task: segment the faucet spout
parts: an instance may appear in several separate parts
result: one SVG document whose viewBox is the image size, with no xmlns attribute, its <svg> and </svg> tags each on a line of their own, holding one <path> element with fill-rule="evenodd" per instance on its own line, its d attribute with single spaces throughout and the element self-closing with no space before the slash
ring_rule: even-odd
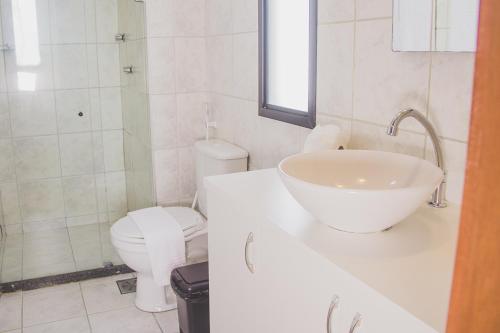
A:
<svg viewBox="0 0 500 333">
<path fill-rule="evenodd" d="M 446 181 L 446 173 L 442 149 L 439 138 L 432 124 L 419 112 L 413 109 L 409 109 L 400 112 L 392 119 L 387 129 L 387 134 L 391 136 L 397 136 L 400 124 L 405 118 L 411 117 L 415 119 L 426 129 L 433 144 L 437 166 L 443 170 L 444 176 L 442 181 L 433 194 L 429 205 L 436 208 L 443 208 L 447 206 L 445 197 Z"/>
</svg>

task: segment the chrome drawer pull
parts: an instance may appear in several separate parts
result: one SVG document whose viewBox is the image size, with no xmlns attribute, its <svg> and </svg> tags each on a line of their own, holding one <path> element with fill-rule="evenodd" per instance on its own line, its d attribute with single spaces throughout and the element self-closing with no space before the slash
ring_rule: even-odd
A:
<svg viewBox="0 0 500 333">
<path fill-rule="evenodd" d="M 351 324 L 351 326 L 349 332 L 350 333 L 355 333 L 356 329 L 360 326 L 362 317 L 361 314 L 357 313 L 356 313 Z"/>
<path fill-rule="evenodd" d="M 245 262 L 248 269 L 251 273 L 254 273 L 255 269 L 253 264 L 249 262 L 249 246 L 252 242 L 253 244 L 254 238 L 252 231 L 248 236 L 245 245 Z"/>
<path fill-rule="evenodd" d="M 338 306 L 339 300 L 339 296 L 335 295 L 334 295 L 330 304 L 327 317 L 327 333 L 331 333 L 332 332 L 331 327 L 331 319 L 334 311 Z"/>
</svg>

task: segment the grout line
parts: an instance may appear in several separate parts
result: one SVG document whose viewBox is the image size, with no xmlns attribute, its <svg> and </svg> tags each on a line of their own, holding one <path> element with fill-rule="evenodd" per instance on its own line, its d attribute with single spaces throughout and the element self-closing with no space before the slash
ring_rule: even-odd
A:
<svg viewBox="0 0 500 333">
<path fill-rule="evenodd" d="M 112 45 L 119 44 L 119 42 L 109 41 L 105 42 L 101 42 L 95 41 L 89 42 L 85 41 L 87 42 L 64 42 L 44 43 L 39 43 L 38 45 L 43 47 L 60 46 L 69 46 L 88 45 Z M 15 48 L 15 43 L 11 45 Z M 50 35 L 50 30 L 49 33 Z"/>
<path fill-rule="evenodd" d="M 391 16 L 384 16 L 382 17 L 366 18 L 360 19 L 356 18 L 356 21 L 359 22 L 365 22 L 376 21 L 387 20 L 391 19 L 392 21 L 393 17 Z"/>
<path fill-rule="evenodd" d="M 61 147 L 59 131 L 59 125 L 57 117 L 57 107 L 56 94 L 54 90 L 55 86 L 55 80 L 54 57 L 54 52 L 53 47 L 51 44 L 47 47 L 50 52 L 50 59 L 51 73 L 50 71 L 52 85 L 52 89 L 48 89 L 47 93 L 51 94 L 54 104 L 54 118 L 56 131 L 58 155 L 59 169 L 59 175 L 62 175 Z M 64 214 L 64 221 L 66 225 L 66 210 L 64 198 L 64 192 L 62 184 L 62 180 L 59 181 L 62 197 L 62 203 Z M 23 235 L 23 259 L 22 278 L 25 279 L 24 264 L 24 252 L 26 244 L 25 240 Z M 48 21 L 52 23 L 52 8 L 49 8 L 48 15 Z M 52 43 L 52 33 L 51 29 L 48 29 L 48 33 L 50 42 Z M 24 222 L 28 222 L 23 218 L 23 225 L 22 229 L 24 235 Z M 35 91 L 35 93 L 39 93 L 39 91 Z M 69 239 L 69 232 L 68 234 L 68 241 Z M 20 185 L 22 183 L 17 183 Z"/>
<path fill-rule="evenodd" d="M 346 20 L 332 21 L 326 21 L 318 22 L 318 26 L 327 25 L 343 24 L 347 23 L 360 22 L 365 22 L 385 20 L 392 19 L 392 16 L 386 16 L 382 17 L 371 18 L 359 19 Z M 210 34 L 206 34 L 204 37 L 206 38 L 221 37 L 225 36 L 225 37 L 237 35 L 253 33 L 257 33 L 259 30 L 248 30 L 250 31 L 230 32 Z M 204 36 L 175 36 L 160 35 L 156 36 L 151 36 L 147 38 L 165 38 L 180 37 L 185 38 L 198 37 L 202 37 Z M 355 11 L 355 17 L 356 15 L 356 9 Z"/>
<path fill-rule="evenodd" d="M 74 91 L 83 90 L 102 89 L 121 88 L 121 86 L 113 85 L 107 86 L 103 86 L 97 85 L 99 86 L 88 85 L 90 86 L 82 87 L 78 87 L 58 88 L 47 89 L 47 88 L 38 89 L 35 91 L 29 91 L 15 90 L 8 86 L 8 90 L 0 93 L 1 94 L 10 95 L 8 96 L 17 95 L 27 95 L 41 93 L 59 92 Z"/>
<path fill-rule="evenodd" d="M 152 313 L 152 315 L 157 325 L 162 333 L 166 333 L 161 326 L 161 325 L 158 319 L 155 314 L 156 313 Z"/>
<path fill-rule="evenodd" d="M 100 262 L 104 262 L 104 254 L 102 240 L 102 235 L 100 221 L 101 212 L 100 212 L 98 199 L 99 193 L 97 181 L 97 176 L 101 173 L 97 173 L 96 166 L 96 149 L 95 140 L 100 138 L 101 142 L 100 143 L 103 148 L 102 156 L 104 161 L 104 143 L 103 141 L 104 133 L 102 117 L 102 111 L 101 88 L 97 89 L 98 100 L 98 104 L 96 107 L 98 108 L 99 124 L 100 131 L 92 132 L 91 136 L 92 166 L 93 173 L 94 197 L 98 229 L 98 240 L 101 258 Z M 94 19 L 92 23 L 95 28 L 95 39 L 98 40 L 97 9 L 97 4 L 96 0 L 92 1 L 94 9 Z M 97 45 L 95 45 L 97 73 L 97 85 L 101 85 L 99 66 L 99 50 Z M 93 113 L 90 90 L 88 90 L 89 102 L 90 107 L 89 116 L 91 127 L 93 129 L 93 116 L 98 117 L 94 112 Z M 85 27 L 85 39 L 89 40 L 88 31 L 89 18 L 87 16 L 86 3 L 84 3 Z M 87 44 L 87 73 L 89 80 L 91 76 L 88 55 L 88 50 L 89 46 Z M 107 194 L 106 197 L 106 204 L 105 209 L 107 216 L 106 220 L 109 220 L 109 209 L 107 203 Z M 75 269 L 78 270 L 76 258 L 73 253 L 75 264 Z M 120 89 L 120 99 L 121 97 L 121 87 Z M 104 183 L 106 176 L 104 173 Z M 91 330 L 90 322 L 89 320 L 89 327 Z M 104 170 L 106 169 L 104 164 Z M 68 233 L 69 231 L 69 225 L 68 227 Z M 72 244 L 71 239 L 70 242 Z"/>
<path fill-rule="evenodd" d="M 25 139 L 43 137 L 57 136 L 62 135 L 83 134 L 93 134 L 102 132 L 117 131 L 121 131 L 124 129 L 122 128 L 109 128 L 111 129 L 93 130 L 88 130 L 72 132 L 58 132 L 50 134 L 44 134 L 28 136 L 16 136 L 11 138 L 13 141 L 19 139 Z"/>
<path fill-rule="evenodd" d="M 22 215 L 21 194 L 19 181 L 17 173 L 17 169 L 14 164 L 14 180 L 16 188 L 17 208 L 17 214 L 19 222 L 23 223 L 24 219 Z M 14 148 L 14 143 L 13 145 L 14 140 L 13 136 L 14 134 L 13 119 L 12 115 L 11 100 L 9 95 L 7 91 L 7 104 L 9 117 L 10 133 L 10 138 L 9 138 L 11 145 L 12 153 L 14 157 L 14 161 L 16 158 L 16 154 Z M 21 227 L 22 241 L 20 266 L 21 278 L 23 277 L 24 257 L 24 231 L 22 225 Z M 4 73 L 7 73 L 7 63 L 8 62 L 4 61 Z M 8 91 L 10 89 L 8 80 L 5 77 L 5 82 Z"/>
<path fill-rule="evenodd" d="M 318 26 L 324 26 L 340 24 L 353 23 L 357 22 L 356 21 L 354 18 L 350 20 L 328 21 L 324 21 L 318 22 Z M 354 10 L 354 15 L 356 15 L 356 13 Z M 355 9 L 355 4 L 354 7 Z"/>
<path fill-rule="evenodd" d="M 124 172 L 124 168 L 119 170 L 111 170 L 100 172 L 94 173 L 96 174 L 91 173 L 77 174 L 71 175 L 67 175 L 55 177 L 38 178 L 26 179 L 22 179 L 18 182 L 21 184 L 27 184 L 47 181 L 60 179 L 63 180 L 74 178 L 86 177 L 91 176 L 111 174 Z M 27 222 L 38 221 L 44 221 L 61 218 L 63 217 L 56 217 L 52 218 L 39 220 L 27 220 Z M 76 215 L 71 215 L 68 217 L 78 217 L 82 216 L 93 215 L 89 213 L 90 214 Z M 12 184 L 16 181 L 12 181 L 5 182 L 0 184 Z M 7 225 L 12 225 L 11 223 Z"/>
<path fill-rule="evenodd" d="M 173 41 L 173 45 L 174 67 L 173 74 L 174 80 L 175 102 L 176 124 L 176 145 L 178 141 L 179 130 L 178 132 L 179 126 L 179 119 L 178 114 L 179 110 L 178 105 L 178 99 L 177 97 L 179 92 L 178 87 L 177 77 L 179 73 L 178 72 L 178 58 L 177 60 L 178 39 L 174 38 Z M 175 187 L 176 185 L 175 194 L 176 199 L 178 202 L 179 190 L 180 186 L 179 185 L 179 174 L 180 176 L 179 167 L 179 153 L 177 149 L 175 149 L 176 174 L 175 181 Z M 152 127 L 151 125 L 150 123 L 150 127 Z"/>
<path fill-rule="evenodd" d="M 79 315 L 81 316 L 72 316 L 68 318 L 57 320 L 46 322 L 42 322 L 34 324 L 27 326 L 22 325 L 22 328 L 20 329 L 24 330 L 26 328 L 31 328 L 40 326 L 44 325 L 48 325 L 57 323 L 83 317 L 83 315 Z M 12 331 L 0 332 L 3 333 L 10 333 L 16 331 L 14 330 Z"/>
<path fill-rule="evenodd" d="M 90 320 L 88 311 L 86 301 L 85 303 L 85 299 L 83 295 L 83 291 L 82 287 L 81 282 L 78 282 L 78 284 L 82 301 L 85 311 L 85 317 L 86 317 L 90 333 L 91 331 L 92 333 L 92 326 Z"/>
<path fill-rule="evenodd" d="M 24 291 L 21 290 L 20 293 L 21 291 L 21 332 L 24 331 L 24 295 Z"/>
</svg>

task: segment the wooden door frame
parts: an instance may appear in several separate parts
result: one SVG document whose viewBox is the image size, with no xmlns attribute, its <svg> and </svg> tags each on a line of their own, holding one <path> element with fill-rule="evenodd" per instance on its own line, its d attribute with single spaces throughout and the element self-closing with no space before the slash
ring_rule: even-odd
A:
<svg viewBox="0 0 500 333">
<path fill-rule="evenodd" d="M 447 333 L 496 333 L 500 332 L 500 0 L 482 0 L 480 9 L 479 32 L 474 83 L 474 89 L 465 184 L 458 245 L 447 329 Z"/>
</svg>

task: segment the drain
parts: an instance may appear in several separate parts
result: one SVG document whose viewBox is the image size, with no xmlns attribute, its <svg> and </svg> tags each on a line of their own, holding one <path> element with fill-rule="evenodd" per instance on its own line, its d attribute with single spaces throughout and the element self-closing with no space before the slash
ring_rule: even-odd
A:
<svg viewBox="0 0 500 333">
<path fill-rule="evenodd" d="M 116 281 L 116 282 L 121 294 L 125 294 L 132 293 L 136 292 L 136 286 L 137 278 L 131 278 L 127 279 L 121 280 Z"/>
</svg>

